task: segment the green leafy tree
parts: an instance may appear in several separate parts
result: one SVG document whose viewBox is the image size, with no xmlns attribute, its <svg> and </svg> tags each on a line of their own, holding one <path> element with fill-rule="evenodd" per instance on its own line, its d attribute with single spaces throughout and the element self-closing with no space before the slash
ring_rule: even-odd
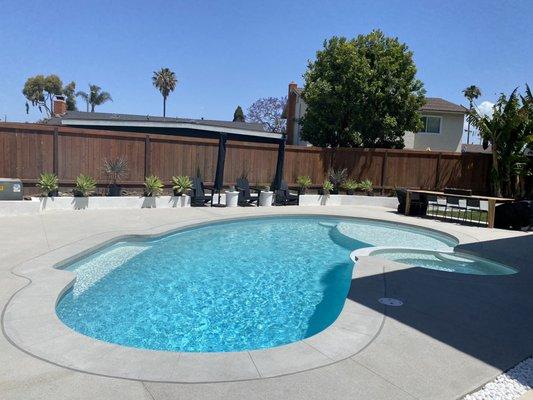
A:
<svg viewBox="0 0 533 400">
<path fill-rule="evenodd" d="M 76 92 L 76 97 L 80 97 L 84 100 L 86 104 L 86 109 L 89 113 L 89 107 L 91 112 L 95 112 L 95 107 L 103 104 L 107 102 L 112 100 L 111 94 L 103 90 L 97 85 L 89 84 L 89 92 L 80 91 Z"/>
<path fill-rule="evenodd" d="M 66 102 L 67 110 L 71 111 L 75 111 L 77 110 L 76 103 L 76 83 L 73 81 L 63 87 L 63 94 L 64 94 L 66 98 Z"/>
<path fill-rule="evenodd" d="M 63 85 L 61 80 L 57 75 L 53 75 L 46 76 L 42 75 L 38 75 L 28 78 L 26 81 L 22 91 L 28 102 L 33 106 L 38 107 L 40 112 L 45 112 L 49 117 L 52 113 L 53 101 L 55 97 L 63 94 Z M 26 102 L 26 111 L 29 112 L 29 106 Z"/>
<path fill-rule="evenodd" d="M 163 117 L 167 116 L 166 115 L 166 101 L 170 93 L 174 91 L 176 87 L 178 82 L 176 78 L 175 73 L 168 68 L 162 68 L 158 71 L 154 71 L 152 78 L 153 85 L 160 91 L 163 97 Z"/>
<path fill-rule="evenodd" d="M 234 112 L 233 118 L 233 122 L 245 122 L 245 118 L 244 113 L 241 107 L 242 106 L 237 106 L 237 107 Z"/>
<path fill-rule="evenodd" d="M 387 37 L 378 29 L 367 35 L 360 35 L 353 39 L 334 37 L 324 43 L 324 48 L 317 52 L 315 61 L 309 62 L 307 71 L 304 75 L 305 82 L 303 95 L 308 107 L 305 115 L 302 120 L 302 138 L 317 146 L 328 147 L 365 147 L 404 148 L 403 136 L 405 131 L 418 131 L 421 127 L 421 118 L 418 111 L 424 103 L 424 94 L 423 83 L 416 78 L 416 68 L 411 50 L 396 38 Z"/>
<path fill-rule="evenodd" d="M 507 97 L 502 93 L 493 108 L 493 116 L 482 114 L 475 107 L 467 114 L 468 121 L 479 130 L 485 149 L 490 144 L 492 148 L 492 162 L 491 177 L 493 188 L 493 193 L 498 196 L 512 196 L 517 195 L 517 184 L 519 176 L 526 176 L 531 174 L 531 165 L 524 153 L 525 149 L 533 145 L 533 98 L 530 88 L 526 84 L 526 96 L 519 96 L 517 88 Z"/>
<path fill-rule="evenodd" d="M 464 89 L 463 93 L 465 97 L 469 102 L 469 108 L 470 112 L 471 112 L 473 108 L 473 104 L 474 100 L 475 100 L 481 96 L 481 92 L 479 88 L 475 85 L 471 85 Z M 470 142 L 470 121 L 468 121 L 467 136 L 467 144 L 471 143 Z"/>
</svg>

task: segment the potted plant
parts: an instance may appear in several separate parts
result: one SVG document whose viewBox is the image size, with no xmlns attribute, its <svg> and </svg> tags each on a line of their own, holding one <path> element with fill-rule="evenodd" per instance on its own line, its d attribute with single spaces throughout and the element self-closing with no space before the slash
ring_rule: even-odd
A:
<svg viewBox="0 0 533 400">
<path fill-rule="evenodd" d="M 105 160 L 104 165 L 104 171 L 109 178 L 110 184 L 108 194 L 110 196 L 120 196 L 122 191 L 122 187 L 118 185 L 118 181 L 126 176 L 128 167 L 126 158 L 122 156 L 117 158 L 113 160 Z"/>
<path fill-rule="evenodd" d="M 349 179 L 344 182 L 343 187 L 346 191 L 348 195 L 353 195 L 356 189 L 357 190 L 359 188 L 359 184 L 353 179 Z"/>
<path fill-rule="evenodd" d="M 164 186 L 163 182 L 155 175 L 151 175 L 147 177 L 146 176 L 144 184 L 145 188 L 144 193 L 146 197 L 156 197 L 161 195 L 163 191 Z"/>
<path fill-rule="evenodd" d="M 52 173 L 47 173 L 45 172 L 40 175 L 40 177 L 36 186 L 39 188 L 43 197 L 49 197 L 58 196 L 58 189 L 59 181 L 56 175 Z"/>
<path fill-rule="evenodd" d="M 75 197 L 86 197 L 95 190 L 96 186 L 96 181 L 91 177 L 86 175 L 80 174 L 76 179 L 76 185 L 73 192 Z"/>
<path fill-rule="evenodd" d="M 329 197 L 330 193 L 334 191 L 335 188 L 333 183 L 331 181 L 327 180 L 325 181 L 324 181 L 322 189 L 323 193 L 324 196 Z"/>
<path fill-rule="evenodd" d="M 329 182 L 333 184 L 334 188 L 330 191 L 334 194 L 338 194 L 340 188 L 345 181 L 347 177 L 347 169 L 345 168 L 343 169 L 331 169 L 329 172 Z"/>
<path fill-rule="evenodd" d="M 300 194 L 306 194 L 307 189 L 312 185 L 312 182 L 310 177 L 308 176 L 298 176 L 296 181 L 298 185 L 300 190 Z"/>
<path fill-rule="evenodd" d="M 174 194 L 174 196 L 182 196 L 183 194 L 187 193 L 188 190 L 192 189 L 192 183 L 191 179 L 187 176 L 173 176 L 172 179 L 172 187 Z"/>
<path fill-rule="evenodd" d="M 367 179 L 362 181 L 358 184 L 359 189 L 366 193 L 368 197 L 369 196 L 373 195 L 373 186 L 372 181 L 371 181 Z"/>
</svg>

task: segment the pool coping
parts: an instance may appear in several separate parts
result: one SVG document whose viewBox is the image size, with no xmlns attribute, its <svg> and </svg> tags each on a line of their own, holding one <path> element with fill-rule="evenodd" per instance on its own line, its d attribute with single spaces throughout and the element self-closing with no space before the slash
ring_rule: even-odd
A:
<svg viewBox="0 0 533 400">
<path fill-rule="evenodd" d="M 212 223 L 261 217 L 249 216 L 211 217 L 199 223 L 182 222 L 152 229 L 98 234 L 78 242 L 72 243 L 51 251 L 17 267 L 12 273 L 28 279 L 28 284 L 13 295 L 4 310 L 2 318 L 2 327 L 7 338 L 15 346 L 35 357 L 54 364 L 82 372 L 103 376 L 155 382 L 190 383 L 241 381 L 282 376 L 326 366 L 354 356 L 368 346 L 380 332 L 386 315 L 385 307 L 372 309 L 347 299 L 341 312 L 334 323 L 316 335 L 290 344 L 267 349 L 236 352 L 214 353 L 194 353 L 148 350 L 126 347 L 101 341 L 84 335 L 69 328 L 58 318 L 55 310 L 57 302 L 75 281 L 75 273 L 59 268 L 72 260 L 90 254 L 107 245 L 130 238 L 148 239 L 162 236 L 181 230 Z M 383 274 L 387 265 L 395 268 L 399 264 L 376 258 L 365 258 L 360 260 L 352 275 L 352 279 L 366 276 Z M 386 295 L 384 279 L 379 287 L 370 288 L 367 295 L 376 300 Z M 301 216 L 352 219 L 345 215 L 319 214 L 295 214 Z M 405 225 L 418 230 L 423 228 L 414 225 L 369 218 L 355 218 Z M 293 214 L 270 214 L 264 218 L 280 216 L 289 217 Z M 432 229 L 440 234 L 455 237 L 451 234 Z M 454 238 L 461 244 L 461 239 L 459 235 Z"/>
</svg>

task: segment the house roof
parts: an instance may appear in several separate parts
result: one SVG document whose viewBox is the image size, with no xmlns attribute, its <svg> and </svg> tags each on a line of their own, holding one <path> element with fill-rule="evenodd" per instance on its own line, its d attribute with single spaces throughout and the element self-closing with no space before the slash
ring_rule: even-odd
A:
<svg viewBox="0 0 533 400">
<path fill-rule="evenodd" d="M 89 126 L 93 128 L 99 127 L 130 128 L 176 128 L 189 129 L 201 131 L 221 132 L 251 136 L 279 139 L 283 135 L 276 133 L 266 132 L 261 123 L 254 123 L 212 120 L 152 116 L 148 115 L 140 115 L 108 113 L 72 111 L 67 111 L 63 116 L 51 118 L 45 123 L 55 125 L 80 126 L 86 127 Z"/>
<path fill-rule="evenodd" d="M 464 107 L 453 103 L 448 101 L 441 98 L 431 97 L 426 97 L 426 102 L 420 109 L 420 111 L 433 111 L 442 112 L 463 113 L 463 114 L 468 110 Z"/>
</svg>

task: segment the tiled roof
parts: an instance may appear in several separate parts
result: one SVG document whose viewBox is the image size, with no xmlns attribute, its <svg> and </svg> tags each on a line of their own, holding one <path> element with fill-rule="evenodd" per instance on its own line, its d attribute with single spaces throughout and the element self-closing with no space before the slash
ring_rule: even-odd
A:
<svg viewBox="0 0 533 400">
<path fill-rule="evenodd" d="M 425 105 L 421 107 L 420 111 L 434 111 L 449 112 L 464 113 L 468 110 L 466 108 L 460 105 L 455 104 L 441 98 L 427 97 Z"/>
</svg>

